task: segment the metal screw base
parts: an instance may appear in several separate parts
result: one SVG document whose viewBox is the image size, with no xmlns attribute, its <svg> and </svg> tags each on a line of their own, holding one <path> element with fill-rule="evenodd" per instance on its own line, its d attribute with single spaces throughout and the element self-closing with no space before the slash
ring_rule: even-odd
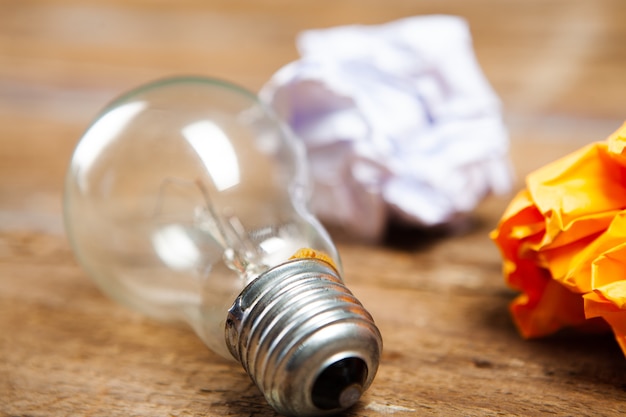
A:
<svg viewBox="0 0 626 417">
<path fill-rule="evenodd" d="M 355 404 L 371 383 L 377 370 L 382 347 L 381 336 L 370 315 L 345 286 L 335 270 L 325 262 L 315 259 L 297 259 L 280 265 L 265 272 L 243 290 L 229 311 L 226 326 L 226 343 L 233 356 L 240 362 L 273 407 L 281 414 L 295 416 L 318 416 L 336 413 Z"/>
</svg>

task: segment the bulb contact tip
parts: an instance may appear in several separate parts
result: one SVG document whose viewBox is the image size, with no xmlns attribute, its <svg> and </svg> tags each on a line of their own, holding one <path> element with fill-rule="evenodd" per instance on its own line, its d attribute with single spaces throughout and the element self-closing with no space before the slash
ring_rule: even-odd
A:
<svg viewBox="0 0 626 417">
<path fill-rule="evenodd" d="M 345 286 L 334 268 L 318 259 L 296 259 L 268 270 L 244 289 L 229 311 L 226 326 L 226 341 L 231 353 L 242 365 L 273 407 L 282 414 L 296 416 L 319 416 L 337 413 L 354 405 L 371 383 L 376 373 L 382 348 L 381 336 L 371 316 Z"/>
<path fill-rule="evenodd" d="M 316 380 L 312 390 L 312 401 L 319 408 L 323 410 L 343 409 L 348 408 L 355 404 L 361 397 L 368 373 L 367 366 L 363 360 L 357 357 L 353 357 L 343 359 L 330 365 L 320 373 Z"/>
</svg>

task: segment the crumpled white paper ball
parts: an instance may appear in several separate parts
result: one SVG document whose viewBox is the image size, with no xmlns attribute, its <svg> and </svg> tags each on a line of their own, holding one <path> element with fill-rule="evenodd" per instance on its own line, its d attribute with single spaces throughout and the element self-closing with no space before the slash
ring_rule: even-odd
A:
<svg viewBox="0 0 626 417">
<path fill-rule="evenodd" d="M 437 15 L 408 18 L 377 26 L 350 26 L 305 31 L 298 36 L 297 45 L 302 58 L 281 68 L 261 90 L 260 96 L 305 144 L 314 182 L 312 209 L 323 222 L 341 226 L 357 237 L 374 240 L 382 235 L 390 217 L 413 224 L 427 227 L 444 225 L 473 209 L 489 193 L 508 192 L 512 181 L 508 153 L 508 136 L 502 120 L 500 102 L 482 72 L 474 55 L 468 26 L 462 18 Z"/>
</svg>

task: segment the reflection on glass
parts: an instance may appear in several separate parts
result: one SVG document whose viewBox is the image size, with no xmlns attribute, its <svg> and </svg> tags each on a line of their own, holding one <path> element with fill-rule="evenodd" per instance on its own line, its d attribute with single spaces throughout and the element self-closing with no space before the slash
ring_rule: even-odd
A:
<svg viewBox="0 0 626 417">
<path fill-rule="evenodd" d="M 240 179 L 238 160 L 230 140 L 222 130 L 215 123 L 205 120 L 190 124 L 181 130 L 186 139 L 193 148 L 211 177 L 217 190 L 222 191 L 232 187 L 238 184 Z"/>
</svg>

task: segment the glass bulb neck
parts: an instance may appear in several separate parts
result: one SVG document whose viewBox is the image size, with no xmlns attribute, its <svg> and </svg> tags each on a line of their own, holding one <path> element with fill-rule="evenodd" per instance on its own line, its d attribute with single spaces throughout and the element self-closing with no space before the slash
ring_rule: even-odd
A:
<svg viewBox="0 0 626 417">
<path fill-rule="evenodd" d="M 355 404 L 371 383 L 377 370 L 382 348 L 381 336 L 370 315 L 346 287 L 335 269 L 321 259 L 295 259 L 266 271 L 243 290 L 229 311 L 225 329 L 226 343 L 231 353 L 242 365 L 273 407 L 282 414 L 297 416 L 316 416 L 336 413 Z"/>
</svg>

